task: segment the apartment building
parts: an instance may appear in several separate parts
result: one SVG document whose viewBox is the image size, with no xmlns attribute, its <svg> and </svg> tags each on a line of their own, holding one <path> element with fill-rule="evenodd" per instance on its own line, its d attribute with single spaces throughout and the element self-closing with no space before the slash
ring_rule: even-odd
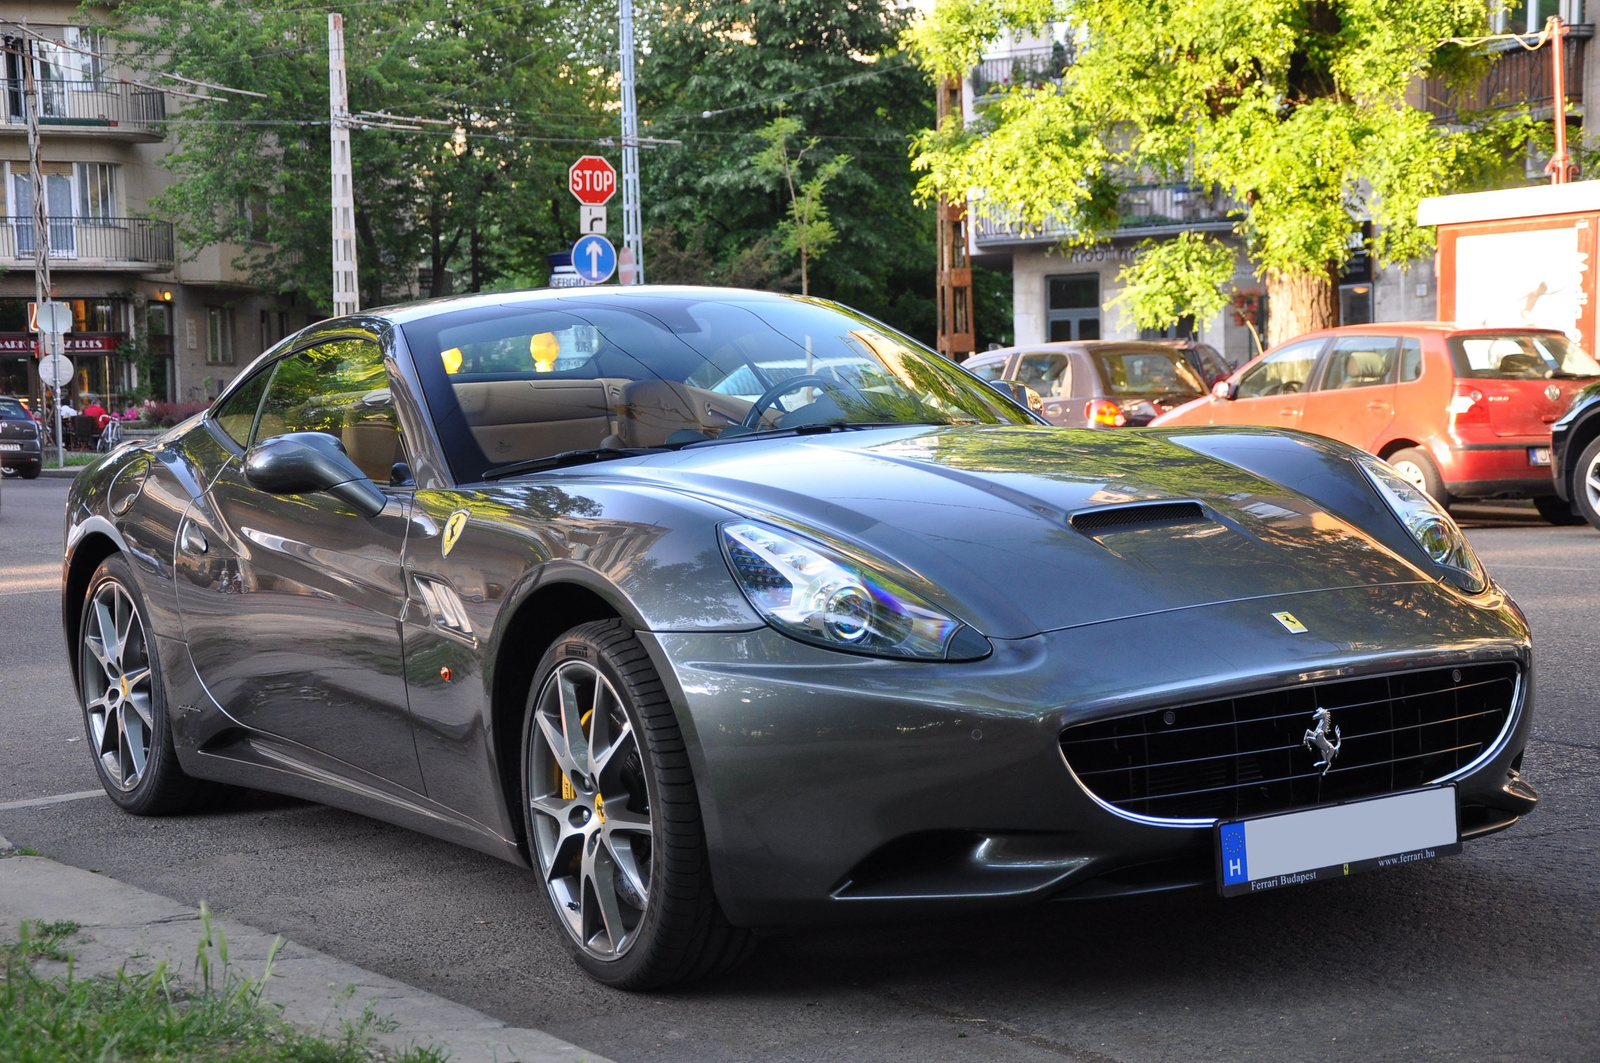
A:
<svg viewBox="0 0 1600 1063">
<path fill-rule="evenodd" d="M 160 161 L 172 148 L 164 123 L 182 111 L 184 100 L 160 88 L 161 80 L 117 62 L 112 43 L 76 3 L 5 0 L 0 6 L 4 66 L 0 97 L 0 178 L 4 184 L 3 217 L 0 221 L 0 394 L 39 397 L 34 338 L 28 331 L 26 306 L 35 296 L 34 260 L 37 231 L 28 144 L 25 80 L 30 68 L 36 84 L 41 137 L 41 165 L 53 298 L 69 303 L 75 320 L 65 348 L 76 369 L 70 395 L 74 401 L 91 392 L 113 409 L 140 395 L 176 402 L 211 398 L 259 352 L 319 315 L 289 300 L 256 292 L 233 264 L 238 247 L 185 248 L 175 238 L 173 221 L 161 218 L 151 203 L 172 178 Z"/>
</svg>

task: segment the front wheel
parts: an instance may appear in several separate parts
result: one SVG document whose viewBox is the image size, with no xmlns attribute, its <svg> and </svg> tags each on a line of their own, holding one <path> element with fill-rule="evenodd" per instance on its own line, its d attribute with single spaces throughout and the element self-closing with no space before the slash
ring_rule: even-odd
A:
<svg viewBox="0 0 1600 1063">
<path fill-rule="evenodd" d="M 200 802 L 211 787 L 185 774 L 177 761 L 168 720 L 161 669 L 140 593 L 126 559 L 116 554 L 103 561 L 90 580 L 79 626 L 78 656 L 80 697 L 91 751 L 102 786 L 115 804 L 134 815 L 161 815 L 185 810 Z"/>
<path fill-rule="evenodd" d="M 690 980 L 732 967 L 751 951 L 752 935 L 727 923 L 713 891 L 699 806 L 683 738 L 660 680 L 638 640 L 621 620 L 584 624 L 562 635 L 544 656 L 529 692 L 523 732 L 523 807 L 530 852 L 551 912 L 577 964 L 598 981 L 622 989 L 648 989 Z"/>
<path fill-rule="evenodd" d="M 1575 466 L 1571 492 L 1576 509 L 1595 529 L 1600 529 L 1600 437 L 1589 443 L 1581 453 Z"/>
</svg>

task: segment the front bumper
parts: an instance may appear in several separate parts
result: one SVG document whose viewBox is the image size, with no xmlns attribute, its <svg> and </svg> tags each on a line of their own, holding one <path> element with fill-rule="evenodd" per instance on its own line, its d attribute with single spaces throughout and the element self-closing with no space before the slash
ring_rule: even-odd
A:
<svg viewBox="0 0 1600 1063">
<path fill-rule="evenodd" d="M 1468 662 L 1515 661 L 1524 676 L 1511 719 L 1495 747 L 1455 780 L 1467 837 L 1505 827 L 1531 807 L 1532 795 L 1508 788 L 1525 742 L 1533 701 L 1528 627 L 1516 607 L 1494 590 L 1470 602 L 1436 584 L 1409 584 L 1251 599 L 1118 620 L 1016 640 L 998 640 L 989 659 L 964 663 L 921 663 L 852 657 L 806 646 L 766 629 L 741 633 L 641 633 L 674 695 L 696 773 L 718 896 L 731 920 L 746 926 L 771 926 L 894 913 L 914 915 L 1067 896 L 1120 894 L 1215 883 L 1211 828 L 1141 822 L 1098 804 L 1073 778 L 1060 751 L 1059 734 L 1069 724 L 1315 680 Z M 1289 635 L 1270 614 L 1291 610 L 1310 630 Z"/>
</svg>

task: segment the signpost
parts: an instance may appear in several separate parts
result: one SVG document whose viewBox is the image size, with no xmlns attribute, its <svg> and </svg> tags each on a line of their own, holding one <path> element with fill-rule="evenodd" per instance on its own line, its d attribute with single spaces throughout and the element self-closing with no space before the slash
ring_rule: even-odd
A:
<svg viewBox="0 0 1600 1063">
<path fill-rule="evenodd" d="M 38 368 L 40 382 L 46 386 L 56 388 L 63 386 L 72 378 L 73 367 L 69 358 L 59 354 L 48 355 L 40 360 Z"/>
<path fill-rule="evenodd" d="M 572 267 L 587 284 L 594 285 L 603 283 L 613 275 L 617 266 L 617 253 L 614 247 L 603 235 L 584 235 L 574 244 L 572 252 Z"/>
<path fill-rule="evenodd" d="M 55 390 L 55 430 L 58 466 L 64 466 L 60 388 L 71 380 L 73 369 L 71 361 L 63 355 L 63 334 L 71 330 L 73 321 L 71 307 L 65 302 L 51 300 L 28 303 L 29 329 L 38 335 L 40 356 L 39 375 L 41 383 Z"/>
</svg>

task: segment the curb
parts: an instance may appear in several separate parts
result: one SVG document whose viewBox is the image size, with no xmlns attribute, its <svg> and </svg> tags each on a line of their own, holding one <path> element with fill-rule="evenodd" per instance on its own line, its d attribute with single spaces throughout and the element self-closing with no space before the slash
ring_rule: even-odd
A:
<svg viewBox="0 0 1600 1063">
<path fill-rule="evenodd" d="M 393 1051 L 413 1046 L 446 1048 L 453 1063 L 611 1063 L 604 1058 L 537 1030 L 511 1027 L 476 1010 L 285 940 L 276 957 L 263 999 L 282 1009 L 283 1018 L 298 1028 L 337 1036 L 344 1022 L 358 1023 L 369 1007 L 377 1017 L 392 1018 L 399 1025 L 390 1032 L 372 1031 L 375 1042 Z M 192 965 L 200 932 L 200 910 L 99 874 L 38 857 L 0 854 L 0 933 L 15 936 L 19 921 L 76 921 L 83 931 L 71 941 L 75 977 L 113 975 L 122 968 L 145 970 L 164 960 L 174 972 L 187 972 Z M 258 976 L 265 966 L 275 936 L 214 914 L 211 924 L 226 931 L 230 962 L 246 977 Z M 9 846 L 0 838 L 0 851 Z"/>
<path fill-rule="evenodd" d="M 45 478 L 60 479 L 74 479 L 84 466 L 76 466 L 60 469 L 48 468 L 40 470 L 40 476 Z"/>
</svg>

